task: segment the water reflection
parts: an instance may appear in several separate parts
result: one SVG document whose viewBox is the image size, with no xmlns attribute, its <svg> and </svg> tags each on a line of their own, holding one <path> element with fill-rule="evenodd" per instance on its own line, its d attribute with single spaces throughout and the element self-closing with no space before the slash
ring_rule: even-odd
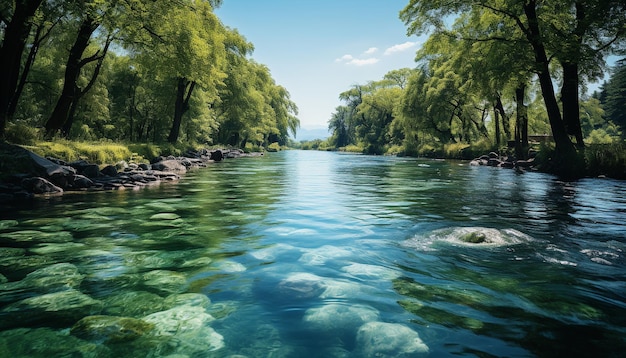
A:
<svg viewBox="0 0 626 358">
<path fill-rule="evenodd" d="M 626 218 L 626 184 L 617 181 L 592 179 L 565 183 L 543 174 L 470 167 L 460 162 L 293 151 L 223 162 L 189 174 L 182 181 L 145 190 L 68 196 L 0 221 L 0 356 L 96 356 L 100 357 L 165 356 L 302 356 L 337 357 L 451 355 L 501 356 L 612 355 L 625 349 L 626 237 L 622 229 Z"/>
</svg>

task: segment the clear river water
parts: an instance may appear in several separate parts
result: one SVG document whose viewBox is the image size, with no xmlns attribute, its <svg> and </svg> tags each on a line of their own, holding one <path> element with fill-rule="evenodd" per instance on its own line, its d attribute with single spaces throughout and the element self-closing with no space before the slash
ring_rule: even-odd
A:
<svg viewBox="0 0 626 358">
<path fill-rule="evenodd" d="M 227 160 L 186 174 L 182 180 L 141 190 L 77 194 L 37 202 L 32 209 L 1 211 L 0 230 L 0 357 L 457 357 L 623 357 L 626 351 L 626 182 L 591 178 L 567 183 L 549 175 L 483 167 L 471 167 L 465 162 L 353 155 L 310 151 L 286 151 L 258 157 Z"/>
</svg>

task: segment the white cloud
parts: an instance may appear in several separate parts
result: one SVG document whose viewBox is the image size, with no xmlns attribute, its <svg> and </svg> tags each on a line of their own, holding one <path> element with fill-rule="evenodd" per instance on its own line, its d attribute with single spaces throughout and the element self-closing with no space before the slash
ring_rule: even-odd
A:
<svg viewBox="0 0 626 358">
<path fill-rule="evenodd" d="M 378 50 L 379 49 L 375 47 L 371 47 L 365 51 L 364 54 L 369 55 L 376 53 Z"/>
<path fill-rule="evenodd" d="M 360 66 L 371 65 L 376 63 L 380 61 L 379 60 L 378 58 L 356 59 L 356 58 L 346 62 L 346 64 L 351 65 Z"/>
<path fill-rule="evenodd" d="M 378 48 L 374 47 L 370 47 L 365 52 L 364 50 L 363 55 L 359 56 L 360 58 L 355 57 L 349 54 L 346 54 L 334 60 L 338 63 L 343 63 L 347 65 L 357 66 L 361 66 L 372 65 L 380 61 L 380 59 L 370 56 L 375 53 L 378 52 Z"/>
<path fill-rule="evenodd" d="M 352 55 L 348 54 L 346 54 L 341 57 L 336 59 L 335 62 L 348 62 L 354 59 Z"/>
<path fill-rule="evenodd" d="M 386 49 L 384 53 L 386 55 L 390 55 L 398 52 L 402 52 L 407 50 L 417 45 L 419 43 L 415 42 L 408 41 L 406 42 L 401 44 L 397 44 Z"/>
</svg>

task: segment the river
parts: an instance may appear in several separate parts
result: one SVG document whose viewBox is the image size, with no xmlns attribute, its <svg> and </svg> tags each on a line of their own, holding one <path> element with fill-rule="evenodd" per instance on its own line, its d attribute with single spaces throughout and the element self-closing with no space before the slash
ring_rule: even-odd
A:
<svg viewBox="0 0 626 358">
<path fill-rule="evenodd" d="M 0 228 L 0 357 L 289 357 L 491 357 L 622 356 L 626 350 L 626 182 L 607 179 L 585 179 L 567 183 L 547 174 L 468 166 L 465 162 L 355 155 L 312 151 L 286 151 L 253 158 L 230 159 L 187 174 L 181 181 L 141 190 L 77 194 L 37 202 L 31 209 L 3 211 Z"/>
</svg>

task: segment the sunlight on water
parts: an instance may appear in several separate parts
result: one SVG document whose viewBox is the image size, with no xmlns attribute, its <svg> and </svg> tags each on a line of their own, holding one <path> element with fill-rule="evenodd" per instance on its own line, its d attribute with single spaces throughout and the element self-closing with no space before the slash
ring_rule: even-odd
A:
<svg viewBox="0 0 626 358">
<path fill-rule="evenodd" d="M 474 167 L 454 162 L 316 152 L 291 151 L 227 161 L 188 174 L 182 181 L 140 191 L 71 195 L 39 203 L 31 210 L 3 211 L 0 223 L 0 357 L 275 357 L 556 356 L 619 356 L 626 348 L 626 232 L 626 183 L 598 178 L 565 183 L 543 174 Z"/>
</svg>

